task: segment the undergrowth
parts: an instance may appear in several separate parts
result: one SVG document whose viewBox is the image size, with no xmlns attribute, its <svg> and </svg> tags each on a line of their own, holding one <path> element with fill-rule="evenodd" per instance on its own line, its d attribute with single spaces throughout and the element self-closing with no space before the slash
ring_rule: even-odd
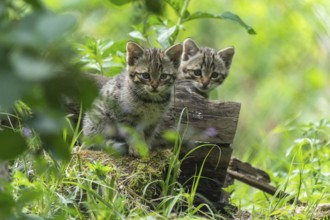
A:
<svg viewBox="0 0 330 220">
<path fill-rule="evenodd" d="M 183 158 L 179 159 L 179 154 L 182 144 L 182 137 L 179 133 L 180 128 L 170 135 L 175 138 L 175 146 L 168 160 L 167 174 L 161 178 L 162 174 L 152 182 L 145 181 L 132 192 L 131 188 L 125 188 L 125 181 L 132 181 L 140 172 L 125 173 L 119 165 L 112 162 L 121 158 L 111 158 L 107 154 L 99 152 L 93 156 L 89 155 L 92 159 L 87 160 L 75 152 L 68 162 L 59 162 L 44 151 L 40 149 L 40 142 L 37 135 L 32 132 L 29 138 L 30 149 L 11 164 L 12 181 L 5 186 L 6 192 L 12 194 L 10 218 L 15 219 L 112 219 L 142 218 L 157 219 L 189 219 L 193 218 L 208 219 L 227 219 L 219 213 L 214 213 L 207 203 L 194 206 L 194 200 L 203 166 L 208 157 L 204 159 L 201 170 L 197 170 L 193 182 L 192 188 L 186 191 L 185 187 L 176 181 L 180 171 L 180 164 L 191 152 Z M 286 153 L 280 156 L 282 165 L 281 169 L 276 168 L 272 169 L 271 164 L 279 162 L 279 155 L 273 155 L 265 149 L 259 152 L 256 160 L 250 162 L 255 165 L 267 156 L 270 166 L 265 168 L 271 176 L 274 185 L 292 196 L 279 199 L 237 182 L 225 189 L 231 193 L 231 203 L 241 209 L 245 209 L 251 212 L 253 218 L 309 219 L 319 217 L 318 205 L 330 203 L 330 188 L 328 184 L 330 169 L 329 157 L 330 153 L 330 138 L 329 134 L 330 122 L 325 119 L 319 122 L 293 127 L 282 128 L 282 132 L 300 134 L 287 149 Z M 68 143 L 76 143 L 81 131 L 70 124 L 67 131 L 63 133 L 63 139 L 70 139 Z M 158 197 L 147 196 L 154 183 L 158 189 Z M 150 159 L 141 159 L 134 166 L 144 163 Z M 130 163 L 132 159 L 125 159 L 121 162 Z M 4 196 L 1 202 L 8 202 Z M 24 126 L 19 128 L 23 132 Z M 143 173 L 148 175 L 150 171 Z M 201 208 L 206 207 L 208 211 Z M 293 203 L 288 202 L 293 199 Z"/>
</svg>

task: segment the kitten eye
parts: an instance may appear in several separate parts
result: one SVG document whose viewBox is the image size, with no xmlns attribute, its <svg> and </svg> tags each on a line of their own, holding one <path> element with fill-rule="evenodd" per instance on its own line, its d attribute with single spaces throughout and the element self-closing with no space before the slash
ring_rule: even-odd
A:
<svg viewBox="0 0 330 220">
<path fill-rule="evenodd" d="M 141 74 L 144 80 L 145 79 L 150 79 L 150 76 L 148 72 L 145 72 Z"/>
<path fill-rule="evenodd" d="M 202 74 L 201 70 L 199 69 L 195 70 L 194 71 L 194 75 L 197 76 L 201 76 Z"/>
<path fill-rule="evenodd" d="M 160 79 L 163 80 L 167 79 L 168 78 L 168 74 L 164 73 L 163 72 L 160 76 Z"/>
<path fill-rule="evenodd" d="M 217 78 L 219 75 L 219 73 L 215 72 L 214 71 L 211 75 L 211 78 Z"/>
</svg>

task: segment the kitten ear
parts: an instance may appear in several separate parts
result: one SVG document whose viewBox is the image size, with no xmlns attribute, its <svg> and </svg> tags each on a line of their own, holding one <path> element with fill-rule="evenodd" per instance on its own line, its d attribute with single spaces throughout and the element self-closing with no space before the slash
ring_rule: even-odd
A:
<svg viewBox="0 0 330 220">
<path fill-rule="evenodd" d="M 127 56 L 127 62 L 130 66 L 134 65 L 135 61 L 141 57 L 144 53 L 144 49 L 140 46 L 137 44 L 133 42 L 128 42 L 126 46 Z"/>
<path fill-rule="evenodd" d="M 181 57 L 183 49 L 182 44 L 176 44 L 165 50 L 164 54 L 173 62 L 175 67 L 178 68 L 180 65 Z"/>
<path fill-rule="evenodd" d="M 183 53 L 182 57 L 183 61 L 186 61 L 191 57 L 195 55 L 199 52 L 199 47 L 197 45 L 192 39 L 189 38 L 187 39 L 183 42 Z"/>
<path fill-rule="evenodd" d="M 223 49 L 219 51 L 218 50 L 218 55 L 222 58 L 225 64 L 225 66 L 228 70 L 230 68 L 232 61 L 235 51 L 234 47 L 229 47 L 224 49 Z"/>
</svg>

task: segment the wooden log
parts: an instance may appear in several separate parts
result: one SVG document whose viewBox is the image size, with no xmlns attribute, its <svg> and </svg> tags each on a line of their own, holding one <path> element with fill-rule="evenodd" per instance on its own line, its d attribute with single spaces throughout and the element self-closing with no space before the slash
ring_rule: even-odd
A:
<svg viewBox="0 0 330 220">
<path fill-rule="evenodd" d="M 192 188 L 199 172 L 202 169 L 197 190 L 198 194 L 207 199 L 216 210 L 223 208 L 223 203 L 228 204 L 228 198 L 222 188 L 224 186 L 227 174 L 227 170 L 233 149 L 232 145 L 236 132 L 240 109 L 240 103 L 232 102 L 213 101 L 206 99 L 200 95 L 191 87 L 192 83 L 187 80 L 181 80 L 176 82 L 173 103 L 162 122 L 160 126 L 160 131 L 163 132 L 169 129 L 175 129 L 179 126 L 179 131 L 182 135 L 183 144 L 180 155 L 181 159 L 185 158 L 181 164 L 181 173 L 178 181 L 186 186 L 188 191 Z M 194 201 L 197 205 L 205 201 L 200 197 Z"/>
<path fill-rule="evenodd" d="M 292 204 L 295 202 L 298 202 L 296 203 L 302 205 L 305 204 L 298 200 L 296 201 L 296 198 L 289 194 L 275 187 L 270 184 L 270 178 L 268 174 L 264 171 L 254 167 L 250 164 L 245 162 L 243 162 L 233 157 L 230 161 L 227 172 L 229 176 L 251 186 L 269 194 L 278 198 L 291 198 L 287 201 Z"/>
<path fill-rule="evenodd" d="M 195 142 L 210 143 L 224 145 L 229 145 L 233 143 L 237 127 L 240 109 L 240 103 L 234 102 L 211 101 L 196 93 L 192 87 L 191 89 L 191 83 L 187 80 L 180 80 L 176 82 L 173 103 L 160 126 L 160 130 L 163 131 L 169 129 L 175 129 L 180 119 L 180 114 L 183 112 L 181 120 L 180 132 L 184 134 L 183 139 L 188 142 Z"/>
</svg>

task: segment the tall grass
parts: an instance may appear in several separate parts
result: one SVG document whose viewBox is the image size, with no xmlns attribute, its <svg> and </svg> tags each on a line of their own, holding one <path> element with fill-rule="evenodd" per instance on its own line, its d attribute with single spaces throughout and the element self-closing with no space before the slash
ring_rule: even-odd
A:
<svg viewBox="0 0 330 220">
<path fill-rule="evenodd" d="M 266 158 L 267 162 L 265 168 L 271 176 L 273 182 L 279 189 L 289 193 L 292 197 L 277 199 L 238 182 L 229 190 L 233 190 L 232 198 L 232 202 L 237 205 L 252 212 L 254 216 L 265 217 L 269 217 L 274 216 L 282 218 L 293 216 L 292 218 L 304 218 L 308 219 L 312 218 L 315 214 L 316 207 L 320 204 L 328 204 L 330 201 L 330 188 L 327 183 L 330 175 L 330 124 L 328 120 L 323 119 L 321 121 L 304 125 L 287 125 L 281 128 L 282 132 L 287 132 L 293 135 L 287 137 L 291 139 L 292 145 L 287 147 L 286 152 L 282 155 L 274 154 L 263 146 L 260 146 L 260 151 L 256 152 L 255 160 L 250 162 L 255 165 Z M 297 208 L 304 206 L 298 214 Z M 289 202 L 293 199 L 293 205 Z M 278 164 L 273 167 L 272 164 Z"/>
</svg>

